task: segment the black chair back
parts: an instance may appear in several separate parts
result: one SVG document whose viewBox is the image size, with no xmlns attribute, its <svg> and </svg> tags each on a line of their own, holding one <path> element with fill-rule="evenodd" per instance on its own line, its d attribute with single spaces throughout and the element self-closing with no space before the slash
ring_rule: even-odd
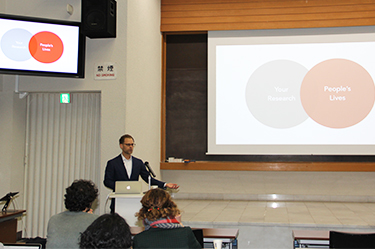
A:
<svg viewBox="0 0 375 249">
<path fill-rule="evenodd" d="M 329 248 L 349 248 L 353 249 L 358 248 L 375 248 L 375 233 L 347 233 L 334 231 L 330 231 L 329 244 Z"/>
<path fill-rule="evenodd" d="M 203 230 L 201 229 L 192 229 L 193 232 L 197 240 L 200 244 L 203 249 L 204 247 L 204 243 Z"/>
</svg>

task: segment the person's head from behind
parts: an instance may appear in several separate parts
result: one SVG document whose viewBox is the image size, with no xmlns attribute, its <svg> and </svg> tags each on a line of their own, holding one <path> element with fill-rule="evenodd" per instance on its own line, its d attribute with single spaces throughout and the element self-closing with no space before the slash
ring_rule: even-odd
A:
<svg viewBox="0 0 375 249">
<path fill-rule="evenodd" d="M 139 220 L 143 220 L 148 219 L 146 220 L 153 221 L 162 218 L 173 218 L 179 215 L 180 211 L 168 192 L 159 188 L 155 188 L 157 189 L 152 189 L 146 192 L 146 193 L 141 200 L 142 207 L 136 215 Z"/>
<path fill-rule="evenodd" d="M 102 248 L 130 248 L 131 244 L 131 233 L 130 228 L 126 221 L 120 216 L 116 213 L 102 215 L 95 220 L 81 235 L 79 244 L 81 249 Z"/>
<path fill-rule="evenodd" d="M 70 211 L 86 211 L 90 210 L 92 204 L 98 196 L 98 189 L 92 181 L 86 180 L 75 180 L 66 190 L 65 199 L 64 201 L 66 209 Z"/>
</svg>

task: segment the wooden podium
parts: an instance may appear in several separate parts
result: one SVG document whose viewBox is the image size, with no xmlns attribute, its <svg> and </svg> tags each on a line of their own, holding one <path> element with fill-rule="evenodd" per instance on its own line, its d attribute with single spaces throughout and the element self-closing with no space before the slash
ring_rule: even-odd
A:
<svg viewBox="0 0 375 249">
<path fill-rule="evenodd" d="M 0 242 L 5 243 L 16 243 L 17 237 L 17 218 L 23 215 L 23 213 L 27 211 L 25 210 L 8 210 L 5 212 L 1 212 L 0 215 Z"/>
<path fill-rule="evenodd" d="M 129 226 L 139 226 L 138 221 L 135 215 L 140 209 L 142 207 L 141 202 L 140 202 L 143 196 L 143 194 L 119 194 L 113 193 L 109 195 L 109 198 L 115 198 L 115 212 L 117 213 L 125 219 Z"/>
</svg>

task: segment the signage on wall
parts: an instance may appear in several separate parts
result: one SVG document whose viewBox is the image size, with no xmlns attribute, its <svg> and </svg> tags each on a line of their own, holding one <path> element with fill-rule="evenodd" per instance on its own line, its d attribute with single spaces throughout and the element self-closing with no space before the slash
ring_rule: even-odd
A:
<svg viewBox="0 0 375 249">
<path fill-rule="evenodd" d="M 99 63 L 95 64 L 94 73 L 94 79 L 97 80 L 111 80 L 116 79 L 117 73 L 116 63 L 107 62 L 103 62 L 105 63 Z"/>
<path fill-rule="evenodd" d="M 65 104 L 71 103 L 70 102 L 70 93 L 61 93 L 60 96 L 60 103 Z"/>
</svg>

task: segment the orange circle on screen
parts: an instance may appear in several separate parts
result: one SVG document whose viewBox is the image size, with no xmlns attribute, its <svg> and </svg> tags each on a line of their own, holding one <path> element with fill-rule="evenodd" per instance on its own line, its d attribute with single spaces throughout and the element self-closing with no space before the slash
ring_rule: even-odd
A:
<svg viewBox="0 0 375 249">
<path fill-rule="evenodd" d="M 332 128 L 346 128 L 355 125 L 364 119 L 369 113 L 373 107 L 375 99 L 375 89 L 373 80 L 368 72 L 360 65 L 352 61 L 344 59 L 331 59 L 320 63 L 313 67 L 306 75 L 301 86 L 301 102 L 307 114 L 316 122 L 324 126 Z"/>
<path fill-rule="evenodd" d="M 58 60 L 62 56 L 64 48 L 62 40 L 55 34 L 51 32 L 44 31 L 36 34 L 30 39 L 29 46 L 29 50 L 32 57 L 36 60 L 43 63 L 52 63 Z"/>
</svg>

